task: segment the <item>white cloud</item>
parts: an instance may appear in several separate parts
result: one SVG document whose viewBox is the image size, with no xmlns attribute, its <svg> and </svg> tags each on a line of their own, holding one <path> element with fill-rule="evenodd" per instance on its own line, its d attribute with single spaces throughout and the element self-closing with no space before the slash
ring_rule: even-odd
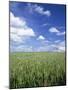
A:
<svg viewBox="0 0 68 90">
<path fill-rule="evenodd" d="M 28 7 L 31 13 L 34 11 L 42 15 L 51 16 L 51 14 L 50 10 L 44 10 L 44 8 L 43 7 L 36 4 L 34 4 L 28 3 Z"/>
<path fill-rule="evenodd" d="M 43 14 L 49 16 L 51 16 L 51 12 L 48 10 L 44 11 L 43 10 Z"/>
<path fill-rule="evenodd" d="M 33 6 L 35 7 L 35 11 L 40 14 L 48 16 L 51 16 L 51 12 L 48 10 L 45 11 L 43 7 L 39 6 L 36 4 Z"/>
<path fill-rule="evenodd" d="M 48 43 L 48 42 L 40 44 L 39 48 L 38 46 L 36 50 L 36 51 L 40 52 L 41 51 L 45 51 L 58 52 L 64 52 L 65 50 L 65 41 L 61 41 L 57 40 L 57 43 Z"/>
<path fill-rule="evenodd" d="M 19 17 L 15 17 L 13 13 L 11 11 L 10 14 L 10 26 L 20 27 L 24 27 L 22 26 L 26 25 L 26 23 L 24 19 L 21 20 Z"/>
<path fill-rule="evenodd" d="M 22 41 L 23 37 L 27 36 L 25 37 L 32 37 L 30 36 L 34 37 L 35 35 L 35 33 L 32 28 L 28 27 L 25 20 L 18 18 L 20 17 L 16 17 L 12 14 L 14 13 L 10 13 L 10 39 L 14 41 L 19 42 L 23 41 L 23 39 Z"/>
<path fill-rule="evenodd" d="M 54 47 L 54 51 L 60 51 L 58 52 L 65 51 L 65 41 L 61 41 L 63 42 L 60 42 L 56 44 L 52 44 L 51 47 Z"/>
<path fill-rule="evenodd" d="M 63 41 L 59 43 L 59 46 L 65 47 L 65 41 Z"/>
<path fill-rule="evenodd" d="M 21 46 L 17 46 L 15 49 L 15 51 L 19 51 L 28 52 L 32 52 L 33 51 L 33 47 L 32 46 L 24 45 L 19 45 Z"/>
<path fill-rule="evenodd" d="M 55 35 L 62 36 L 60 35 L 65 35 L 65 32 L 60 32 Z"/>
<path fill-rule="evenodd" d="M 61 40 L 57 40 L 53 42 L 58 43 L 61 42 L 59 41 Z"/>
<path fill-rule="evenodd" d="M 35 34 L 33 30 L 31 28 L 27 27 L 26 29 L 19 29 L 17 33 L 18 35 L 23 36 L 35 36 Z"/>
<path fill-rule="evenodd" d="M 44 27 L 45 26 L 50 26 L 52 24 L 46 23 L 45 23 L 41 25 Z"/>
<path fill-rule="evenodd" d="M 56 33 L 57 36 L 65 35 L 65 32 L 60 32 L 60 30 L 56 29 L 58 28 L 52 27 L 49 29 L 49 32 L 54 33 Z"/>
<path fill-rule="evenodd" d="M 41 46 L 37 48 L 38 53 L 39 52 L 44 51 L 44 52 L 49 51 L 51 51 L 52 47 L 51 49 L 50 45 L 44 45 L 46 46 Z"/>
<path fill-rule="evenodd" d="M 48 30 L 53 33 L 58 33 L 60 31 L 54 27 L 52 27 Z"/>
<path fill-rule="evenodd" d="M 34 30 L 32 28 L 28 27 L 26 22 L 25 19 L 22 19 L 18 17 L 14 16 L 14 14 L 12 13 L 10 13 L 10 40 L 17 42 L 17 43 L 24 42 L 29 38 L 31 37 L 35 37 L 36 36 Z M 41 35 L 35 40 L 40 40 L 40 42 L 38 41 L 40 44 L 40 45 L 37 49 L 37 47 L 32 48 L 34 47 L 28 45 L 20 44 L 17 46 L 16 47 L 12 46 L 12 48 L 16 51 L 26 51 L 24 52 L 29 51 L 27 52 L 31 51 L 35 51 L 33 50 L 38 51 L 65 51 L 65 41 L 61 42 L 60 40 L 55 41 L 55 44 L 52 44 L 50 41 L 46 40 L 47 39 L 43 36 Z M 62 34 L 66 32 L 61 32 L 57 29 L 54 27 L 53 27 L 48 30 L 51 32 L 57 33 L 55 34 L 58 35 L 63 35 L 65 34 Z"/>
<path fill-rule="evenodd" d="M 25 28 L 19 28 L 11 27 L 10 29 L 10 33 L 15 34 L 21 36 L 35 36 L 35 35 L 34 31 L 30 28 L 28 27 L 24 29 Z"/>
<path fill-rule="evenodd" d="M 10 36 L 11 40 L 15 41 L 16 42 L 22 42 L 21 36 L 20 38 L 18 35 L 14 34 L 11 33 Z"/>
<path fill-rule="evenodd" d="M 37 39 L 38 40 L 45 40 L 45 36 L 44 38 L 41 34 Z"/>
<path fill-rule="evenodd" d="M 27 3 L 28 8 L 27 6 L 27 8 L 29 12 L 29 13 L 33 13 L 33 5 L 31 3 Z"/>
<path fill-rule="evenodd" d="M 59 51 L 65 51 L 65 47 L 58 47 Z"/>
</svg>

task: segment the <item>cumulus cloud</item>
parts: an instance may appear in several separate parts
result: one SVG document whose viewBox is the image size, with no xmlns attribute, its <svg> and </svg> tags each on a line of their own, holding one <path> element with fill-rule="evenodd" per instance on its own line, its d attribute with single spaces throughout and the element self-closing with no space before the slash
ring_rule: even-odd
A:
<svg viewBox="0 0 68 90">
<path fill-rule="evenodd" d="M 28 52 L 39 51 L 60 51 L 58 52 L 63 51 L 65 51 L 65 41 L 62 41 L 58 40 L 54 41 L 54 43 L 46 39 L 43 35 L 39 35 L 37 39 L 36 40 L 36 36 L 35 38 L 36 35 L 34 31 L 31 27 L 27 26 L 27 23 L 23 17 L 22 19 L 19 17 L 14 16 L 14 15 L 11 11 L 10 16 L 10 41 L 16 42 L 14 44 L 14 46 L 11 42 L 11 48 L 10 46 L 11 50 L 20 51 Z M 64 33 L 66 32 L 60 32 L 57 28 L 53 27 L 52 26 L 49 30 L 49 32 L 54 33 L 59 36 L 62 35 L 66 34 Z M 25 42 L 32 37 L 35 37 L 34 39 L 35 43 L 35 45 L 39 45 L 37 46 L 33 46 L 33 44 L 31 44 L 31 43 L 27 45 Z M 45 11 L 44 10 L 44 9 L 40 9 L 40 11 Z M 40 12 L 38 13 L 42 14 Z M 31 42 L 31 40 L 28 41 Z M 20 44 L 21 43 L 23 44 Z"/>
<path fill-rule="evenodd" d="M 49 29 L 49 32 L 54 33 L 56 33 L 57 36 L 65 35 L 65 30 L 64 32 L 60 32 L 60 30 L 56 29 L 58 28 L 52 27 Z"/>
<path fill-rule="evenodd" d="M 37 5 L 37 4 L 33 5 L 35 6 L 35 11 L 40 14 L 48 16 L 51 16 L 51 12 L 48 10 L 45 11 L 43 7 Z"/>
<path fill-rule="evenodd" d="M 15 34 L 17 34 L 19 36 L 35 36 L 35 35 L 34 31 L 30 28 L 28 27 L 24 29 L 25 28 L 15 28 L 11 27 L 10 33 Z"/>
<path fill-rule="evenodd" d="M 10 39 L 14 41 L 19 42 L 23 41 L 23 37 L 26 37 L 24 36 L 29 37 L 34 37 L 35 35 L 35 33 L 32 28 L 28 27 L 26 21 L 25 20 L 15 16 L 14 15 L 11 11 L 10 16 Z"/>
<path fill-rule="evenodd" d="M 65 32 L 60 32 L 55 35 L 62 36 L 60 35 L 65 35 Z"/>
<path fill-rule="evenodd" d="M 56 51 L 60 52 L 65 51 L 65 41 L 61 41 L 61 42 L 56 43 L 58 44 L 53 44 L 50 46 L 54 48 L 54 51 Z"/>
<path fill-rule="evenodd" d="M 60 31 L 54 27 L 51 27 L 49 30 L 49 32 L 56 33 L 58 33 Z"/>
<path fill-rule="evenodd" d="M 44 8 L 43 7 L 36 4 L 32 5 L 34 4 L 28 3 L 28 6 L 30 10 L 30 12 L 33 12 L 34 11 L 42 15 L 51 16 L 51 11 L 49 10 L 44 10 Z"/>
<path fill-rule="evenodd" d="M 11 11 L 10 13 L 10 26 L 15 27 L 22 27 L 26 25 L 26 23 L 24 19 L 21 20 L 19 17 L 15 17 L 13 13 Z"/>
<path fill-rule="evenodd" d="M 65 47 L 58 47 L 59 51 L 65 51 Z"/>
<path fill-rule="evenodd" d="M 55 43 L 50 41 L 42 43 L 39 47 L 37 47 L 36 51 L 40 52 L 41 51 L 45 51 L 58 52 L 64 52 L 65 50 L 65 41 L 56 40 Z"/>
<path fill-rule="evenodd" d="M 44 38 L 41 34 L 37 39 L 38 40 L 45 40 L 45 36 Z"/>
<path fill-rule="evenodd" d="M 11 33 L 10 35 L 10 39 L 16 42 L 22 42 L 22 41 L 21 37 L 16 34 Z"/>
</svg>

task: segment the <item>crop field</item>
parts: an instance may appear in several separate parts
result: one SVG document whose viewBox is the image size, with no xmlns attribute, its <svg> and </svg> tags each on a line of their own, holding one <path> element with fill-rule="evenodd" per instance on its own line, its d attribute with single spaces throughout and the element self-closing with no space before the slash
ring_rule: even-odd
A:
<svg viewBox="0 0 68 90">
<path fill-rule="evenodd" d="M 65 53 L 55 52 L 18 52 L 14 53 L 10 53 L 10 88 L 22 88 L 41 87 L 48 86 L 46 87 L 51 86 L 57 86 L 66 85 L 66 77 L 65 62 Z"/>
</svg>

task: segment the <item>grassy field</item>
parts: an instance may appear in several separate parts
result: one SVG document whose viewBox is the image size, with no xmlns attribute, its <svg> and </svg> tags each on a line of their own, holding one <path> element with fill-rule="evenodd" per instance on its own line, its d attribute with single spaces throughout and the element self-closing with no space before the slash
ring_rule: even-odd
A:
<svg viewBox="0 0 68 90">
<path fill-rule="evenodd" d="M 10 53 L 10 88 L 21 88 L 34 87 L 38 87 L 42 86 L 40 87 L 47 86 L 54 86 L 59 85 L 57 86 L 64 85 L 66 84 L 66 79 L 65 64 L 65 53 L 53 52 L 55 53 L 49 52 L 29 52 L 25 53 L 27 52 L 21 53 L 23 52 L 19 52 L 15 53 Z"/>
</svg>

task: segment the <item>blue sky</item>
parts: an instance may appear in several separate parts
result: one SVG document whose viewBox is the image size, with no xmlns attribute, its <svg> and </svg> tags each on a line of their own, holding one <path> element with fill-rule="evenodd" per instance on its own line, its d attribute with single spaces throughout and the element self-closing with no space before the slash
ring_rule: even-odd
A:
<svg viewBox="0 0 68 90">
<path fill-rule="evenodd" d="M 14 51 L 16 52 L 20 51 L 25 52 L 32 52 L 49 51 L 55 51 L 59 52 L 61 51 L 65 51 L 65 32 L 66 34 L 65 26 L 66 28 L 65 23 L 66 21 L 65 20 L 66 16 L 65 18 L 65 5 L 48 4 L 42 3 L 44 4 L 40 3 L 36 3 L 20 2 L 14 2 L 10 1 L 10 29 L 10 51 Z"/>
</svg>

